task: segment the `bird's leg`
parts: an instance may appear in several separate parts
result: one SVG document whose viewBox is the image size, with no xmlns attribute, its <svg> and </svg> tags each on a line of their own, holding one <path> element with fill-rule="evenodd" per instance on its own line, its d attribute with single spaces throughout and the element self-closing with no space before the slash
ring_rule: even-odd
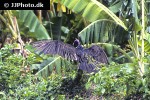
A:
<svg viewBox="0 0 150 100">
<path fill-rule="evenodd" d="M 82 79 L 83 71 L 84 70 L 78 69 L 76 77 L 74 80 L 74 81 L 76 84 L 80 83 L 81 77 Z"/>
</svg>

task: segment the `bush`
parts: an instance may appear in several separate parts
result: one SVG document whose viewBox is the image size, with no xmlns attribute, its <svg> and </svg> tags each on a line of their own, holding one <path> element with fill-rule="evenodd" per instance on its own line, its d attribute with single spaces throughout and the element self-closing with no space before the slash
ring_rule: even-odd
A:
<svg viewBox="0 0 150 100">
<path fill-rule="evenodd" d="M 61 75 L 54 73 L 53 73 L 46 79 L 43 78 L 39 76 L 33 74 L 32 70 L 29 69 L 31 65 L 35 62 L 35 55 L 31 53 L 25 59 L 21 54 L 17 54 L 12 52 L 13 46 L 9 45 L 5 45 L 0 51 L 0 91 L 0 99 L 25 99 L 29 100 L 40 99 L 38 100 L 52 99 L 65 100 L 67 96 L 67 98 L 83 99 L 84 98 L 94 97 L 92 93 L 93 92 L 98 98 L 103 97 L 107 99 L 150 99 L 150 87 L 149 83 L 150 75 L 150 71 L 149 67 L 147 67 L 147 71 L 143 78 L 141 78 L 139 74 L 137 69 L 137 65 L 129 63 L 122 64 L 118 64 L 114 63 L 110 64 L 109 67 L 102 67 L 99 72 L 94 75 L 92 74 L 87 75 L 83 75 L 82 79 L 78 82 L 75 83 L 74 79 L 72 78 L 75 78 L 75 73 L 77 73 L 73 70 L 69 72 L 66 73 L 66 77 L 64 80 Z M 85 82 L 86 84 L 84 88 L 84 86 Z M 86 86 L 87 90 L 85 88 Z M 87 78 L 90 77 L 89 79 Z"/>
<path fill-rule="evenodd" d="M 60 94 L 57 94 L 59 90 L 60 85 L 61 87 L 62 76 L 53 73 L 46 79 L 43 78 L 39 76 L 33 74 L 32 70 L 29 69 L 31 65 L 35 62 L 35 55 L 31 53 L 25 59 L 21 54 L 17 53 L 13 53 L 12 51 L 13 49 L 13 45 L 5 45 L 0 51 L 0 73 L 0 99 L 22 99 L 30 100 L 39 99 L 39 100 L 44 99 L 50 99 L 55 98 L 60 99 L 64 98 L 64 95 Z"/>
<path fill-rule="evenodd" d="M 95 94 L 101 96 L 103 95 L 105 97 L 111 99 L 109 98 L 116 99 L 128 99 L 128 98 L 132 99 L 136 97 L 136 99 L 142 98 L 146 98 L 147 96 L 144 97 L 145 93 L 146 94 L 144 89 L 142 88 L 145 86 L 142 86 L 142 79 L 139 74 L 136 68 L 136 65 L 132 64 L 122 64 L 116 65 L 118 64 L 113 64 L 108 67 L 104 67 L 97 73 L 93 76 L 90 77 L 88 83 L 87 81 L 86 88 L 92 87 L 90 86 L 94 85 L 94 89 L 93 89 Z M 148 90 L 148 87 L 147 88 Z"/>
<path fill-rule="evenodd" d="M 43 91 L 46 91 L 46 88 L 47 82 L 42 79 L 43 78 L 38 77 L 39 80 L 37 82 L 37 79 L 32 73 L 29 68 L 30 66 L 34 61 L 34 56 L 33 54 L 29 54 L 27 58 L 24 58 L 21 54 L 17 53 L 13 53 L 12 50 L 13 50 L 13 46 L 11 45 L 5 45 L 0 51 L 1 55 L 0 53 L 0 86 L 1 94 L 5 94 L 6 97 L 9 98 L 14 98 L 19 99 L 23 98 L 30 99 L 28 98 L 39 97 L 37 96 L 43 94 Z M 4 96 L 4 95 L 2 96 L 3 98 Z"/>
</svg>

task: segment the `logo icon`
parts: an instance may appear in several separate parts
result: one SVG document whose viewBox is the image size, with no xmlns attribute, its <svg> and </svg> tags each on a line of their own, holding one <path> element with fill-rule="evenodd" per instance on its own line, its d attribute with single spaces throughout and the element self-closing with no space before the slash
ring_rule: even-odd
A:
<svg viewBox="0 0 150 100">
<path fill-rule="evenodd" d="M 9 3 L 4 3 L 4 7 L 7 8 L 9 7 Z"/>
</svg>

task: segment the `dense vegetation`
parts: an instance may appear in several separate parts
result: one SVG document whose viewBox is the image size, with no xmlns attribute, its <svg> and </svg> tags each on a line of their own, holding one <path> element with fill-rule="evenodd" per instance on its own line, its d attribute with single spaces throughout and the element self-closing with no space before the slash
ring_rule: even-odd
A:
<svg viewBox="0 0 150 100">
<path fill-rule="evenodd" d="M 80 99 L 83 100 L 87 99 L 92 100 L 97 100 L 101 99 L 108 100 L 144 100 L 150 100 L 150 24 L 150 12 L 150 8 L 148 0 L 72 0 L 50 0 L 51 4 L 50 6 L 51 10 L 44 11 L 38 10 L 33 11 L 31 10 L 0 10 L 0 99 L 9 100 L 37 100 L 67 100 L 71 99 L 76 100 Z M 88 47 L 94 44 L 101 46 L 105 51 L 109 59 L 109 64 L 101 65 L 102 66 L 97 73 L 86 73 L 85 71 L 80 80 L 76 80 L 78 67 L 76 62 L 65 59 L 59 56 L 45 55 L 43 54 L 39 55 L 39 52 L 34 50 L 30 43 L 40 40 L 46 39 L 59 40 L 71 44 L 77 38 L 79 39 L 84 47 Z"/>
</svg>

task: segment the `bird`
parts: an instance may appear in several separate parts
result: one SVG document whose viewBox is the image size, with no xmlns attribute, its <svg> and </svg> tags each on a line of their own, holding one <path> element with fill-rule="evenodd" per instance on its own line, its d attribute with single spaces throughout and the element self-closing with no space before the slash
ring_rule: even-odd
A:
<svg viewBox="0 0 150 100">
<path fill-rule="evenodd" d="M 59 40 L 42 40 L 31 43 L 31 44 L 35 50 L 39 51 L 40 53 L 38 54 L 45 54 L 58 55 L 64 58 L 78 62 L 78 67 L 79 71 L 82 70 L 82 71 L 86 71 L 88 73 L 97 72 L 96 68 L 97 64 L 99 67 L 99 64 L 104 63 L 104 64 L 108 64 L 108 58 L 105 52 L 100 46 L 96 45 L 92 45 L 92 46 L 88 48 L 84 48 L 81 44 L 79 40 L 80 39 L 75 39 L 74 43 L 73 44 L 73 45 L 65 43 Z"/>
</svg>

